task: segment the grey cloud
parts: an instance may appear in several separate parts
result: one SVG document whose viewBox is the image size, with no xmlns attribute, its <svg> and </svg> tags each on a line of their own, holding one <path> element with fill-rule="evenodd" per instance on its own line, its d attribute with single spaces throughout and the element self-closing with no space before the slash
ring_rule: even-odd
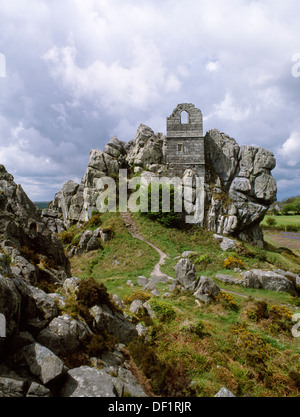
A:
<svg viewBox="0 0 300 417">
<path fill-rule="evenodd" d="M 202 0 L 129 1 L 118 0 L 98 2 L 93 0 L 37 1 L 17 0 L 13 2 L 2 2 L 0 7 L 1 19 L 0 53 L 6 55 L 7 78 L 0 78 L 0 159 L 34 199 L 51 199 L 63 182 L 83 175 L 91 148 L 102 149 L 111 136 L 116 135 L 123 140 L 132 139 L 139 124 L 146 123 L 155 131 L 165 131 L 165 119 L 177 104 L 186 101 L 193 103 L 203 111 L 205 130 L 216 127 L 232 136 L 241 144 L 253 144 L 271 149 L 279 162 L 274 174 L 278 181 L 279 199 L 295 192 L 299 175 L 299 163 L 287 159 L 292 153 L 289 140 L 292 134 L 300 132 L 299 103 L 300 79 L 292 76 L 292 55 L 299 51 L 299 4 L 297 0 L 256 2 L 241 0 Z"/>
</svg>

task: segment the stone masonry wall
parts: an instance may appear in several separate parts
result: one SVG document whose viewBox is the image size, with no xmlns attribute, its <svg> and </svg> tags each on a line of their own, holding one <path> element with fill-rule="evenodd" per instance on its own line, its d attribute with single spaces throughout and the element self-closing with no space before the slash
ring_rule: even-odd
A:
<svg viewBox="0 0 300 417">
<path fill-rule="evenodd" d="M 203 130 L 203 123 L 202 114 L 200 110 L 190 103 L 186 103 L 182 104 L 179 104 L 174 110 L 170 117 L 167 118 L 166 152 L 166 155 L 168 168 L 173 175 L 182 175 L 186 169 L 192 169 L 204 176 L 205 172 L 205 156 Z M 181 119 L 182 112 L 186 112 L 188 115 L 188 119 L 187 123 L 183 123 Z"/>
</svg>

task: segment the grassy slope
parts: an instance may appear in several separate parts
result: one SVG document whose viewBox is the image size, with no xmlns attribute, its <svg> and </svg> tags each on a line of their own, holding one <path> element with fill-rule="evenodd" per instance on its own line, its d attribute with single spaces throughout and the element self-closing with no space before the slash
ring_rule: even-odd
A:
<svg viewBox="0 0 300 417">
<path fill-rule="evenodd" d="M 300 354 L 299 339 L 293 338 L 290 330 L 293 324 L 290 320 L 285 320 L 286 329 L 282 330 L 274 319 L 266 319 L 256 322 L 249 319 L 247 313 L 254 305 L 254 299 L 265 300 L 269 306 L 282 303 L 294 306 L 296 299 L 285 293 L 276 293 L 269 291 L 248 289 L 222 283 L 215 281 L 225 290 L 230 290 L 246 295 L 247 299 L 234 294 L 231 299 L 220 298 L 216 303 L 198 306 L 193 296 L 188 293 L 175 294 L 164 300 L 176 311 L 176 317 L 168 322 L 162 322 L 156 318 L 150 326 L 153 334 L 151 347 L 162 361 L 179 365 L 186 370 L 193 381 L 195 394 L 199 396 L 212 396 L 224 385 L 238 396 L 300 396 L 300 369 L 299 362 Z M 162 249 L 169 256 L 162 270 L 175 278 L 174 268 L 183 250 L 194 250 L 198 253 L 194 260 L 198 274 L 214 277 L 216 273 L 228 273 L 236 277 L 237 274 L 223 268 L 223 262 L 228 255 L 239 257 L 244 263 L 246 268 L 274 268 L 271 262 L 277 266 L 299 272 L 300 266 L 296 259 L 287 257 L 269 250 L 263 252 L 246 245 L 241 246 L 239 253 L 225 254 L 213 240 L 212 234 L 196 228 L 185 231 L 163 228 L 159 223 L 154 223 L 139 215 L 135 215 L 135 219 L 141 233 L 150 241 Z M 106 213 L 103 217 L 103 226 L 113 225 L 115 237 L 104 245 L 104 250 L 77 257 L 71 259 L 73 275 L 83 278 L 91 276 L 104 282 L 110 292 L 117 294 L 123 298 L 142 288 L 125 285 L 129 278 L 135 283 L 140 274 L 148 277 L 158 258 L 157 253 L 147 245 L 131 237 L 118 215 Z M 190 330 L 200 319 L 206 333 L 201 337 Z M 247 330 L 240 327 L 234 331 L 235 324 L 247 322 Z M 159 284 L 161 294 L 168 291 L 168 285 Z M 116 259 L 120 264 L 113 264 Z"/>
</svg>

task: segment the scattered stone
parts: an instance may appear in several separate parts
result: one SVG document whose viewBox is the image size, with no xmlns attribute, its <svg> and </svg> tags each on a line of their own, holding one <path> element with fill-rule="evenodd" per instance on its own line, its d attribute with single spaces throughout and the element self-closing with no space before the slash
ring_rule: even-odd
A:
<svg viewBox="0 0 300 417">
<path fill-rule="evenodd" d="M 136 326 L 137 331 L 139 336 L 146 337 L 148 335 L 148 331 L 147 326 L 146 328 L 143 324 L 139 323 Z"/>
<path fill-rule="evenodd" d="M 214 277 L 217 279 L 224 282 L 225 283 L 237 285 L 242 285 L 243 281 L 243 280 L 235 278 L 230 275 L 222 274 L 218 274 Z"/>
<path fill-rule="evenodd" d="M 50 390 L 46 387 L 42 385 L 35 382 L 32 382 L 30 386 L 26 395 L 26 397 L 51 397 L 51 393 Z"/>
<path fill-rule="evenodd" d="M 144 276 L 139 276 L 137 279 L 137 285 L 141 286 L 142 287 L 146 286 L 148 282 L 148 279 Z"/>
<path fill-rule="evenodd" d="M 102 248 L 101 244 L 98 238 L 94 236 L 92 236 L 89 240 L 87 244 L 86 251 L 87 252 L 94 251 L 92 250 L 97 250 Z"/>
<path fill-rule="evenodd" d="M 150 304 L 147 300 L 144 304 L 143 302 L 143 306 L 147 311 L 149 315 L 152 319 L 156 318 L 156 314 L 150 305 Z"/>
<path fill-rule="evenodd" d="M 73 277 L 66 279 L 63 284 L 63 289 L 67 295 L 76 296 L 78 292 L 79 288 L 80 279 L 76 277 Z"/>
<path fill-rule="evenodd" d="M 148 282 L 155 285 L 155 284 L 162 283 L 168 283 L 173 281 L 172 279 L 164 275 L 159 276 L 151 275 Z"/>
<path fill-rule="evenodd" d="M 91 331 L 87 325 L 83 320 L 79 321 L 72 318 L 69 315 L 65 314 L 64 315 L 54 318 L 47 327 L 40 332 L 37 337 L 37 341 L 49 349 L 57 355 L 67 355 L 78 350 L 82 343 L 91 335 Z"/>
<path fill-rule="evenodd" d="M 126 308 L 125 307 L 124 303 L 123 302 L 119 296 L 115 294 L 114 293 L 112 297 L 114 302 L 122 309 Z"/>
<path fill-rule="evenodd" d="M 195 254 L 195 252 L 193 251 L 184 251 L 181 256 L 181 258 L 187 258 L 191 255 Z"/>
<path fill-rule="evenodd" d="M 205 303 L 210 302 L 212 298 L 216 297 L 219 293 L 220 292 L 220 288 L 216 285 L 212 279 L 212 278 L 204 276 L 201 276 L 198 283 L 196 290 L 194 293 L 194 296 L 202 301 L 207 302 Z"/>
<path fill-rule="evenodd" d="M 233 393 L 226 388 L 224 387 L 223 386 L 220 390 L 214 397 L 235 397 Z"/>
<path fill-rule="evenodd" d="M 137 336 L 137 332 L 135 326 L 131 323 L 118 311 L 113 313 L 109 308 L 105 305 L 100 306 L 96 305 L 89 310 L 94 320 L 93 327 L 95 332 L 100 332 L 104 330 L 111 332 L 121 343 L 127 343 Z"/>
<path fill-rule="evenodd" d="M 130 312 L 134 314 L 137 314 L 141 309 L 142 311 L 143 306 L 143 302 L 140 300 L 135 300 L 131 303 L 130 308 Z"/>
<path fill-rule="evenodd" d="M 26 380 L 20 380 L 4 377 L 0 377 L 0 393 L 1 391 L 3 397 L 24 397 L 28 384 Z"/>
<path fill-rule="evenodd" d="M 42 384 L 46 384 L 55 379 L 62 376 L 66 371 L 65 367 L 63 363 L 55 354 L 45 347 L 37 343 L 33 343 L 33 344 L 26 346 L 22 349 L 23 354 L 29 368 L 33 375 L 37 376 L 41 380 Z"/>
<path fill-rule="evenodd" d="M 86 366 L 81 367 L 72 369 L 68 371 L 67 375 L 67 379 L 60 392 L 60 397 L 116 397 L 116 392 L 115 388 L 113 384 L 113 378 L 105 372 L 97 369 Z"/>
<path fill-rule="evenodd" d="M 213 235 L 213 236 L 216 241 L 220 244 L 220 248 L 224 251 L 233 250 L 236 248 L 236 242 L 232 239 L 216 234 Z"/>
<path fill-rule="evenodd" d="M 183 285 L 186 290 L 190 290 L 191 291 L 195 290 L 197 282 L 195 267 L 190 260 L 186 258 L 181 258 L 175 267 L 176 275 L 176 280 Z"/>
</svg>

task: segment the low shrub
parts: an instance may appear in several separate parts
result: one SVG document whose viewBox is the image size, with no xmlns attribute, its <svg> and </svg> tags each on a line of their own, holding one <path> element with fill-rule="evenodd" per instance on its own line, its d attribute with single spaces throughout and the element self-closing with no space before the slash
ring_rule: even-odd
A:
<svg viewBox="0 0 300 417">
<path fill-rule="evenodd" d="M 74 231 L 67 231 L 69 230 L 61 232 L 57 235 L 61 242 L 66 245 L 71 243 L 74 237 L 75 233 Z"/>
<path fill-rule="evenodd" d="M 143 302 L 145 302 L 149 300 L 152 296 L 151 294 L 145 291 L 140 290 L 134 292 L 130 295 L 125 295 L 123 301 L 125 305 L 129 305 L 135 300 L 140 300 Z"/>
<path fill-rule="evenodd" d="M 231 329 L 231 333 L 233 338 L 233 342 L 235 346 L 235 357 L 248 365 L 253 367 L 258 373 L 261 379 L 263 379 L 270 376 L 270 372 L 267 365 L 268 360 L 278 353 L 277 349 L 276 349 L 266 342 L 262 336 L 253 332 L 249 330 L 246 322 L 234 324 Z"/>
<path fill-rule="evenodd" d="M 108 352 L 113 350 L 118 342 L 118 340 L 112 335 L 108 332 L 104 331 L 100 334 L 93 334 L 90 338 L 88 342 L 85 346 L 85 350 L 86 354 L 90 357 L 95 357 L 100 358 L 103 353 Z"/>
<path fill-rule="evenodd" d="M 115 305 L 111 302 L 110 296 L 104 284 L 100 282 L 98 282 L 93 278 L 91 277 L 86 279 L 82 279 L 79 284 L 78 287 L 77 301 L 85 307 L 90 308 L 95 305 L 102 305 L 102 304 L 106 305 L 113 310 L 115 309 Z"/>
<path fill-rule="evenodd" d="M 201 255 L 197 258 L 195 259 L 194 263 L 196 264 L 200 264 L 204 266 L 205 267 L 212 262 L 212 261 L 211 257 L 207 254 L 202 254 L 204 255 Z"/>
<path fill-rule="evenodd" d="M 171 363 L 165 359 L 159 358 L 154 349 L 156 348 L 144 342 L 139 338 L 129 343 L 128 348 L 131 355 L 135 363 L 149 380 L 152 389 L 155 395 L 166 397 L 181 397 L 192 396 L 193 393 L 190 387 L 191 379 L 189 376 L 188 371 L 181 362 L 180 360 Z"/>
<path fill-rule="evenodd" d="M 267 303 L 264 301 L 259 301 L 255 302 L 253 307 L 248 309 L 246 312 L 247 317 L 251 320 L 257 322 L 263 319 L 267 319 L 269 318 L 268 307 Z"/>
<path fill-rule="evenodd" d="M 273 217 L 267 217 L 266 220 L 267 225 L 270 226 L 275 226 L 276 224 L 277 223 L 275 218 Z"/>
<path fill-rule="evenodd" d="M 192 324 L 189 329 L 191 332 L 192 333 L 196 334 L 199 338 L 202 338 L 208 335 L 208 334 L 205 330 L 205 326 L 202 320 L 198 319 L 196 323 Z"/>
<path fill-rule="evenodd" d="M 172 320 L 176 317 L 176 313 L 172 306 L 168 303 L 167 302 L 155 299 L 153 299 L 149 302 L 151 307 L 156 314 L 158 318 L 161 322 L 168 322 Z"/>
<path fill-rule="evenodd" d="M 103 233 L 111 235 L 113 234 L 113 226 L 109 225 L 109 226 L 104 227 L 102 230 Z"/>
<path fill-rule="evenodd" d="M 91 216 L 91 217 L 88 221 L 86 225 L 87 228 L 92 227 L 99 227 L 102 223 L 101 213 L 97 211 L 92 211 Z"/>
<path fill-rule="evenodd" d="M 35 252 L 26 246 L 22 246 L 19 250 L 19 251 L 21 255 L 22 256 L 31 263 L 31 264 L 36 265 L 40 262 L 40 256 Z"/>
</svg>

